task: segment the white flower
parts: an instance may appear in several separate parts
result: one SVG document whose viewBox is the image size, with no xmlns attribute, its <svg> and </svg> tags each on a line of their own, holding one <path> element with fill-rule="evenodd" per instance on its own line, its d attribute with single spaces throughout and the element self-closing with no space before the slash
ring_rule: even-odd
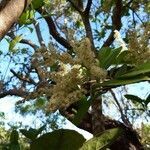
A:
<svg viewBox="0 0 150 150">
<path fill-rule="evenodd" d="M 127 48 L 125 43 L 121 37 L 121 36 L 118 30 L 114 30 L 114 35 L 115 41 L 116 41 L 118 46 L 121 47 L 122 47 L 122 51 L 128 50 L 128 48 Z"/>
</svg>

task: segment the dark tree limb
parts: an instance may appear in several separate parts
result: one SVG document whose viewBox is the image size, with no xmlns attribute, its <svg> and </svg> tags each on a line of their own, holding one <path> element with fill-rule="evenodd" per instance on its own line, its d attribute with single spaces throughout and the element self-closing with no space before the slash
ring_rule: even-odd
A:
<svg viewBox="0 0 150 150">
<path fill-rule="evenodd" d="M 52 36 L 56 41 L 67 49 L 71 51 L 73 50 L 73 48 L 70 44 L 69 41 L 68 41 L 59 34 L 59 32 L 58 32 L 54 22 L 51 16 L 47 16 L 46 14 L 47 14 L 45 10 L 43 10 L 39 9 L 38 12 L 42 15 L 43 15 L 48 26 L 49 30 L 49 31 Z"/>
<path fill-rule="evenodd" d="M 24 97 L 28 95 L 29 93 L 21 89 L 13 88 L 15 89 L 11 89 L 7 91 L 1 91 L 0 94 L 0 98 L 3 98 L 7 96 L 13 96 Z"/>
<path fill-rule="evenodd" d="M 92 3 L 92 0 L 88 0 L 87 5 L 84 11 L 85 13 L 89 14 L 90 12 L 91 7 Z"/>
<path fill-rule="evenodd" d="M 92 29 L 90 23 L 90 18 L 89 20 L 90 15 L 90 11 L 92 3 L 92 0 L 88 0 L 87 5 L 85 9 L 85 10 L 78 9 L 81 8 L 72 1 L 73 0 L 68 0 L 71 4 L 74 9 L 78 12 L 79 12 L 79 13 L 81 16 L 85 29 L 86 33 L 86 37 L 89 38 L 89 39 L 91 43 L 91 47 L 95 54 L 96 56 L 96 52 L 94 44 L 93 36 Z"/>
<path fill-rule="evenodd" d="M 91 113 L 92 119 L 92 133 L 95 135 L 102 133 L 105 129 L 104 122 L 104 117 L 102 111 L 102 97 L 101 95 L 96 98 L 92 100 L 92 106 L 91 104 L 92 109 Z"/>
<path fill-rule="evenodd" d="M 76 0 L 76 4 L 75 2 L 71 0 L 66 0 L 69 1 L 71 5 L 72 5 L 74 9 L 80 13 L 83 13 L 84 12 L 83 8 L 80 8 L 83 6 L 83 2 L 80 0 Z"/>
<path fill-rule="evenodd" d="M 28 77 L 24 76 L 24 77 L 16 73 L 14 70 L 10 69 L 10 72 L 17 78 L 22 81 L 26 82 L 30 84 L 37 85 L 37 83 L 32 79 Z"/>
<path fill-rule="evenodd" d="M 113 34 L 114 36 L 114 30 L 120 30 L 121 28 L 121 21 L 122 11 L 123 7 L 122 0 L 116 0 L 115 2 L 115 6 L 113 12 L 112 19 L 112 23 L 113 27 L 111 32 L 109 36 L 105 42 L 102 47 L 108 47 L 113 43 L 114 39 Z"/>
<path fill-rule="evenodd" d="M 23 39 L 18 43 L 26 44 L 33 48 L 35 51 L 39 46 L 33 43 L 32 42 L 31 40 Z"/>
</svg>

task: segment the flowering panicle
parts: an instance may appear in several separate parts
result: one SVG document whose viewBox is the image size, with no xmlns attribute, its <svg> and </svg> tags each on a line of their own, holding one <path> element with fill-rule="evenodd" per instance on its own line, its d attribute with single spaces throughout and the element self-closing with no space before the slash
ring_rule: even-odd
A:
<svg viewBox="0 0 150 150">
<path fill-rule="evenodd" d="M 76 43 L 72 43 L 73 49 L 75 53 L 73 57 L 69 54 L 66 52 L 61 53 L 57 52 L 53 46 L 49 44 L 49 49 L 40 49 L 36 52 L 35 56 L 32 61 L 35 63 L 39 73 L 42 75 L 42 80 L 44 77 L 44 81 L 52 80 L 55 83 L 47 88 L 46 87 L 39 90 L 38 89 L 39 94 L 48 94 L 50 96 L 48 110 L 54 112 L 52 111 L 66 107 L 75 102 L 81 99 L 86 93 L 87 95 L 87 89 L 83 85 L 93 79 L 98 81 L 99 82 L 103 81 L 106 77 L 107 73 L 106 71 L 99 67 L 99 62 L 95 57 L 95 55 L 91 48 L 91 44 L 89 39 L 87 38 L 86 38 Z M 51 67 L 56 64 L 58 64 L 57 69 L 51 71 Z M 48 68 L 50 68 L 49 71 L 48 70 L 47 72 Z"/>
<path fill-rule="evenodd" d="M 89 39 L 87 38 L 84 39 L 79 43 L 77 45 L 73 46 L 77 56 L 78 62 L 87 68 L 88 71 L 89 69 L 90 74 L 92 79 L 102 79 L 106 78 L 107 74 L 107 72 L 103 69 L 98 66 L 99 65 L 98 61 L 99 62 L 96 58 L 94 53 L 91 48 L 91 44 Z"/>
<path fill-rule="evenodd" d="M 148 61 L 150 61 L 150 49 L 149 42 L 150 32 L 149 28 L 150 30 L 150 25 L 148 25 L 142 32 L 140 36 L 142 38 L 138 38 L 137 32 L 131 31 L 129 34 L 129 50 L 130 54 L 129 55 L 129 60 L 132 60 L 132 64 L 133 63 L 136 65 L 147 62 Z"/>
</svg>

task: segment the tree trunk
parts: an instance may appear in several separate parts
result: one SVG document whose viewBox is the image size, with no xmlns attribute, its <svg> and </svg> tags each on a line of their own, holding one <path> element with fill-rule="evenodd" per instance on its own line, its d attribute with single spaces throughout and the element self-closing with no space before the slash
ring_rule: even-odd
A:
<svg viewBox="0 0 150 150">
<path fill-rule="evenodd" d="M 32 0 L 3 0 L 4 3 L 5 1 L 5 3 L 1 5 L 0 14 L 0 40 L 5 36 L 11 27 L 15 22 L 17 22 L 18 19 L 26 7 L 31 1 Z"/>
</svg>

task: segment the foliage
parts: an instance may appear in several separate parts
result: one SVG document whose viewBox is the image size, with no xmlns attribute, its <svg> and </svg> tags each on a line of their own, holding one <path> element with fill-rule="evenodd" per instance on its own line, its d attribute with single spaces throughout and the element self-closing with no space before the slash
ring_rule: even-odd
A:
<svg viewBox="0 0 150 150">
<path fill-rule="evenodd" d="M 104 95 L 111 94 L 111 102 L 115 104 L 121 119 L 126 128 L 133 129 L 131 119 L 134 117 L 129 117 L 127 111 L 135 109 L 139 111 L 134 115 L 141 115 L 141 110 L 148 118 L 149 112 L 149 96 L 146 98 L 141 98 L 138 96 L 122 92 L 121 98 L 118 100 L 116 91 L 111 89 L 118 89 L 131 84 L 142 82 L 150 83 L 150 55 L 149 38 L 150 34 L 149 29 L 149 3 L 143 0 L 133 1 L 118 0 L 114 1 L 110 0 L 105 1 L 79 0 L 57 0 L 53 1 L 45 0 L 32 0 L 31 4 L 27 7 L 10 30 L 6 35 L 3 41 L 7 40 L 8 50 L 2 52 L 1 56 L 5 58 L 9 58 L 9 64 L 5 71 L 0 72 L 2 76 L 0 84 L 0 98 L 10 95 L 20 97 L 16 104 L 16 108 L 22 115 L 31 114 L 41 114 L 44 126 L 38 129 L 21 129 L 20 132 L 33 142 L 31 144 L 31 149 L 48 149 L 44 146 L 58 147 L 53 149 L 60 149 L 60 143 L 63 149 L 78 149 L 83 145 L 82 149 L 100 149 L 110 147 L 114 142 L 114 138 L 123 135 L 120 128 L 111 129 L 107 131 L 105 121 L 108 120 L 106 116 L 103 112 L 102 106 L 109 106 L 110 104 L 107 99 L 104 104 Z M 70 120 L 75 125 L 93 133 L 94 137 L 86 143 L 84 138 L 78 133 L 72 130 L 60 129 L 56 131 L 60 113 L 65 118 Z M 11 130 L 9 146 L 12 146 L 12 149 L 19 149 L 18 134 L 18 130 Z M 42 134 L 46 124 L 53 124 L 53 132 Z M 135 148 L 140 149 L 135 145 L 129 139 L 129 143 L 133 144 Z M 53 115 L 59 111 L 59 115 Z M 64 139 L 56 141 L 61 138 Z"/>
<path fill-rule="evenodd" d="M 146 150 L 148 150 L 150 146 L 150 126 L 148 125 L 142 124 L 141 130 L 140 128 L 139 131 L 142 138 L 142 142 L 145 147 Z"/>
</svg>

